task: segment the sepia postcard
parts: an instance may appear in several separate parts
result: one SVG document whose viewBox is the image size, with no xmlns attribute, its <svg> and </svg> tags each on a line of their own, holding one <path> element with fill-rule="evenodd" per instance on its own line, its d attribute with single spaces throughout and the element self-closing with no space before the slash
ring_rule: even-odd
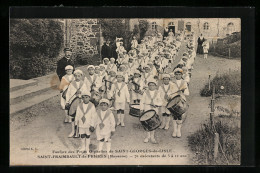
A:
<svg viewBox="0 0 260 173">
<path fill-rule="evenodd" d="M 241 165 L 241 18 L 203 18 L 20 18 L 10 18 L 10 33 L 9 37 L 10 53 L 10 160 L 10 166 L 47 165 L 180 165 Z"/>
</svg>

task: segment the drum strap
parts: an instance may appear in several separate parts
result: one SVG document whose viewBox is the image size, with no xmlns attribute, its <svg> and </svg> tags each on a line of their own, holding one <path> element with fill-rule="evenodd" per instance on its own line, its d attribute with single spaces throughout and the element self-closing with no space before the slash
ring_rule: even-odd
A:
<svg viewBox="0 0 260 173">
<path fill-rule="evenodd" d="M 107 110 L 105 115 L 103 119 L 102 120 L 101 114 L 101 110 L 97 110 L 97 114 L 103 124 L 104 120 L 108 118 L 111 112 L 110 110 Z"/>
<path fill-rule="evenodd" d="M 125 83 L 122 83 L 120 90 L 118 84 L 119 83 L 115 83 L 116 89 L 119 90 L 118 93 L 119 98 L 121 94 L 121 91 L 125 85 Z"/>
<path fill-rule="evenodd" d="M 149 91 L 146 91 L 146 95 L 151 99 L 151 104 L 154 104 L 154 100 L 156 97 L 158 93 L 158 91 L 156 90 L 152 99 L 151 95 Z"/>
<path fill-rule="evenodd" d="M 81 105 L 80 103 L 80 108 L 83 114 L 83 117 L 81 119 L 83 123 L 84 124 L 86 120 L 86 117 L 85 116 L 89 111 L 92 107 L 93 106 L 92 103 L 88 103 L 88 106 L 85 112 L 84 113 L 83 105 L 85 103 L 82 103 Z"/>
<path fill-rule="evenodd" d="M 180 85 L 179 87 L 176 81 L 177 80 L 173 80 L 174 84 L 175 83 L 179 90 L 182 89 L 183 86 L 185 82 L 186 81 L 182 80 Z"/>
<path fill-rule="evenodd" d="M 79 87 L 77 86 L 76 81 L 74 81 L 71 83 L 74 87 L 75 88 L 78 90 L 80 90 L 84 83 L 83 81 L 80 81 L 80 83 Z"/>
<path fill-rule="evenodd" d="M 165 87 L 164 83 L 162 87 L 162 88 L 165 94 L 165 97 L 170 89 L 170 84 L 167 85 L 169 86 L 166 92 L 164 85 Z"/>
</svg>

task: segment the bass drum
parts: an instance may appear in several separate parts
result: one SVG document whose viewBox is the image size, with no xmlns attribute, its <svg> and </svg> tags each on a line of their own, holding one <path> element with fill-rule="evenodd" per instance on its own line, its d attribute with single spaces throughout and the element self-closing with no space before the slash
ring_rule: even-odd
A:
<svg viewBox="0 0 260 173">
<path fill-rule="evenodd" d="M 81 100 L 77 97 L 75 97 L 70 104 L 70 106 L 68 108 L 68 115 L 74 118 L 75 118 L 76 114 L 76 111 L 78 106 L 81 102 Z"/>
<path fill-rule="evenodd" d="M 181 116 L 183 114 L 187 111 L 189 106 L 185 100 L 179 95 L 178 95 L 174 97 L 168 102 L 168 103 L 166 107 L 171 113 L 177 116 Z"/>
<path fill-rule="evenodd" d="M 149 110 L 145 112 L 140 116 L 140 121 L 142 125 L 146 131 L 152 131 L 158 128 L 161 124 L 161 122 L 158 115 L 157 115 L 155 110 Z"/>
</svg>

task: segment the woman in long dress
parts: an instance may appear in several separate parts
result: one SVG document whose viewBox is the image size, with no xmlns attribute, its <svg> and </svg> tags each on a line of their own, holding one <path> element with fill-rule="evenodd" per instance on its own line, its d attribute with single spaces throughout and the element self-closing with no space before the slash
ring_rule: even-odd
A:
<svg viewBox="0 0 260 173">
<path fill-rule="evenodd" d="M 199 54 L 203 54 L 203 46 L 202 45 L 205 40 L 202 34 L 199 36 L 197 43 L 198 41 L 197 53 Z"/>
</svg>

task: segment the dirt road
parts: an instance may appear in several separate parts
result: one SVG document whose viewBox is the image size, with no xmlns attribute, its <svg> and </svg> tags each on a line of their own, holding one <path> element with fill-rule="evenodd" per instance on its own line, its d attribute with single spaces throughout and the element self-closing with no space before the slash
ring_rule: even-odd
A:
<svg viewBox="0 0 260 173">
<path fill-rule="evenodd" d="M 194 155 L 190 150 L 188 145 L 187 136 L 193 133 L 200 128 L 201 123 L 209 118 L 209 98 L 200 97 L 199 92 L 207 81 L 210 73 L 213 77 L 217 71 L 222 72 L 232 69 L 240 69 L 241 60 L 232 60 L 209 56 L 208 59 L 203 59 L 201 55 L 198 55 L 195 60 L 194 68 L 190 84 L 190 95 L 188 101 L 190 106 L 188 111 L 187 116 L 182 128 L 182 138 L 171 138 L 172 129 L 172 125 L 168 131 L 159 129 L 155 133 L 158 143 L 159 144 L 143 143 L 145 132 L 138 119 L 128 115 L 125 116 L 125 123 L 126 127 L 117 127 L 116 132 L 112 139 L 112 150 L 120 150 L 121 154 L 126 154 L 124 150 L 133 151 L 133 153 L 139 153 L 137 150 L 158 149 L 171 150 L 172 157 L 158 159 L 146 158 L 144 164 L 163 164 L 160 161 L 170 165 L 190 165 L 194 164 L 193 159 Z M 99 164 L 125 164 L 129 161 L 135 165 L 140 163 L 138 158 L 130 157 L 128 154 L 128 159 L 123 158 L 106 160 L 99 159 L 100 163 L 96 160 L 86 159 L 50 159 L 36 159 L 40 155 L 53 154 L 53 150 L 60 151 L 73 151 L 77 150 L 80 144 L 80 140 L 73 138 L 66 138 L 69 133 L 72 125 L 63 123 L 64 117 L 64 111 L 60 109 L 59 97 L 57 96 L 46 101 L 10 118 L 10 152 L 11 162 L 18 164 L 33 162 L 34 165 L 45 164 L 73 164 L 77 165 L 94 163 Z M 97 146 L 97 142 L 93 134 L 90 148 L 94 150 Z M 184 51 L 182 47 L 179 55 Z M 175 60 L 179 61 L 180 56 Z"/>
</svg>

